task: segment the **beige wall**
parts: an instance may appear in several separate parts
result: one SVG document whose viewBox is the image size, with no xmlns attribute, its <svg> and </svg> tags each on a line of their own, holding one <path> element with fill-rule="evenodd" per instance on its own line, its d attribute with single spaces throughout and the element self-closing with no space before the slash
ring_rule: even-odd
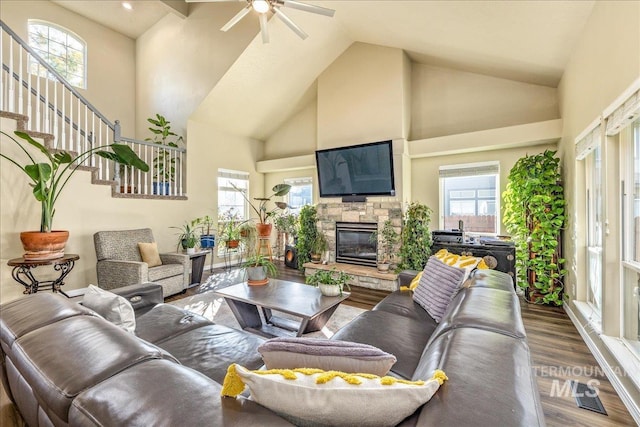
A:
<svg viewBox="0 0 640 427">
<path fill-rule="evenodd" d="M 317 144 L 317 99 L 314 98 L 308 105 L 290 119 L 265 141 L 264 148 L 264 160 L 274 159 L 298 156 L 312 153 L 316 150 Z"/>
<path fill-rule="evenodd" d="M 138 118 L 136 130 L 138 138 L 144 139 L 148 134 L 146 118 L 159 113 L 165 116 L 171 123 L 176 133 L 186 136 L 187 120 L 224 74 L 255 36 L 259 28 L 252 19 L 244 19 L 235 26 L 232 31 L 224 33 L 219 29 L 240 9 L 240 5 L 229 2 L 214 5 L 206 3 L 191 3 L 189 17 L 184 19 L 170 13 L 136 40 L 136 70 L 137 74 L 136 111 Z M 194 143 L 189 135 L 186 141 Z"/>
<path fill-rule="evenodd" d="M 516 148 L 464 154 L 411 159 L 411 192 L 413 200 L 426 204 L 434 211 L 431 218 L 432 222 L 432 229 L 438 229 L 440 213 L 439 202 L 440 193 L 439 174 L 439 167 L 443 165 L 451 165 L 493 161 L 500 162 L 499 191 L 501 195 L 506 188 L 507 180 L 510 170 L 518 159 L 526 155 L 533 155 L 543 152 L 547 149 L 556 150 L 555 144 L 541 145 L 528 148 Z M 499 233 L 507 234 L 504 226 L 501 222 Z"/>
<path fill-rule="evenodd" d="M 414 140 L 517 125 L 560 118 L 555 88 L 525 83 L 450 69 L 420 64 L 413 64 L 411 77 L 412 91 L 411 126 L 409 139 Z"/>
<path fill-rule="evenodd" d="M 124 136 L 133 136 L 135 121 L 135 94 L 136 90 L 135 63 L 135 44 L 134 40 L 61 7 L 49 1 L 13 1 L 1 0 L 0 5 L 0 15 L 3 21 L 24 40 L 27 41 L 27 19 L 37 19 L 47 21 L 71 30 L 87 43 L 87 89 L 76 89 L 86 98 L 103 114 L 112 122 L 120 120 Z"/>
<path fill-rule="evenodd" d="M 390 139 L 403 138 L 403 107 L 404 79 L 403 65 L 404 52 L 399 49 L 390 48 L 362 43 L 354 43 L 318 77 L 318 148 L 322 149 Z"/>
</svg>

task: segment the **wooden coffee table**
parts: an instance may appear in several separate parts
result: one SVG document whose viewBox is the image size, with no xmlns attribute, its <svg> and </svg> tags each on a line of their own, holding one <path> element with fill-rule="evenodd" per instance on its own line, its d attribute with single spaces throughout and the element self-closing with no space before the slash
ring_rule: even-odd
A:
<svg viewBox="0 0 640 427">
<path fill-rule="evenodd" d="M 246 283 L 236 284 L 213 292 L 217 295 L 225 299 L 238 322 L 243 329 L 269 338 L 279 336 L 300 336 L 305 333 L 319 331 L 327 322 L 342 301 L 348 298 L 349 292 L 343 292 L 343 296 L 329 297 L 323 296 L 317 288 L 304 284 L 274 279 L 270 279 L 269 284 L 262 286 L 250 286 Z M 272 310 L 288 314 L 299 319 L 298 321 L 273 315 Z M 265 320 L 260 315 L 261 310 Z"/>
</svg>

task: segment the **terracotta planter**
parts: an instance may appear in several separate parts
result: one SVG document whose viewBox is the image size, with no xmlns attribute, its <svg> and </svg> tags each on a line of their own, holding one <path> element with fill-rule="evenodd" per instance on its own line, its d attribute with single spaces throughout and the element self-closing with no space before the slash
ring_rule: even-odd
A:
<svg viewBox="0 0 640 427">
<path fill-rule="evenodd" d="M 30 260 L 46 260 L 60 258 L 64 256 L 65 246 L 70 233 L 66 231 L 57 230 L 49 232 L 29 231 L 19 233 L 25 253 L 23 255 L 24 258 Z"/>
<path fill-rule="evenodd" d="M 256 225 L 257 232 L 259 237 L 270 237 L 272 229 L 272 224 L 258 223 Z"/>
</svg>

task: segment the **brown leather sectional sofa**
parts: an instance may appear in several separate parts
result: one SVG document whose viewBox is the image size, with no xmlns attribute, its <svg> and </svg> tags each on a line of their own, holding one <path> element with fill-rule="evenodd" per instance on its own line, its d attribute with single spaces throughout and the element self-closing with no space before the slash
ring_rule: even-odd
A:
<svg viewBox="0 0 640 427">
<path fill-rule="evenodd" d="M 131 300 L 136 312 L 136 337 L 109 323 L 78 304 L 54 294 L 39 293 L 0 306 L 0 336 L 3 384 L 29 426 L 261 426 L 290 425 L 287 421 L 247 398 L 221 398 L 219 394 L 227 366 L 235 362 L 252 369 L 260 367 L 262 362 L 256 348 L 264 340 L 251 334 L 214 324 L 204 318 L 162 303 L 162 288 L 154 283 L 123 287 L 117 292 Z M 373 344 L 395 355 L 398 360 L 390 374 L 406 378 L 428 378 L 435 368 L 443 369 L 449 378 L 432 399 L 400 425 L 495 426 L 531 426 L 544 424 L 517 298 L 513 290 L 510 277 L 500 273 L 476 273 L 471 288 L 462 290 L 450 306 L 447 314 L 439 325 L 414 303 L 409 292 L 397 291 L 386 298 L 371 311 L 365 312 L 339 331 L 334 338 Z"/>
</svg>

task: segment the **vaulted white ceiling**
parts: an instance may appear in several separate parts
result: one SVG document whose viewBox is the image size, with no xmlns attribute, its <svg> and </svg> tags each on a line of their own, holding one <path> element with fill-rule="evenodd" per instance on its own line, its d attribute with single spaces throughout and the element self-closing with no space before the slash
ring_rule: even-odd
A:
<svg viewBox="0 0 640 427">
<path fill-rule="evenodd" d="M 330 18 L 290 9 L 286 13 L 310 35 L 304 42 L 276 18 L 269 21 L 271 44 L 262 44 L 257 25 L 255 38 L 192 116 L 215 123 L 234 133 L 264 139 L 294 110 L 320 73 L 352 43 L 356 41 L 403 49 L 415 62 L 447 67 L 530 83 L 556 87 L 595 2 L 575 0 L 535 1 L 460 1 L 345 0 L 341 1 L 308 1 L 314 4 L 335 9 L 335 18 Z M 62 5 L 126 34 L 125 29 L 134 37 L 149 26 L 149 21 L 139 18 L 123 20 L 111 1 L 56 1 Z M 167 4 L 176 2 L 134 1 L 134 14 L 150 18 L 165 14 Z M 90 12 L 109 2 L 110 13 Z M 236 10 L 245 6 L 241 1 Z"/>
</svg>

